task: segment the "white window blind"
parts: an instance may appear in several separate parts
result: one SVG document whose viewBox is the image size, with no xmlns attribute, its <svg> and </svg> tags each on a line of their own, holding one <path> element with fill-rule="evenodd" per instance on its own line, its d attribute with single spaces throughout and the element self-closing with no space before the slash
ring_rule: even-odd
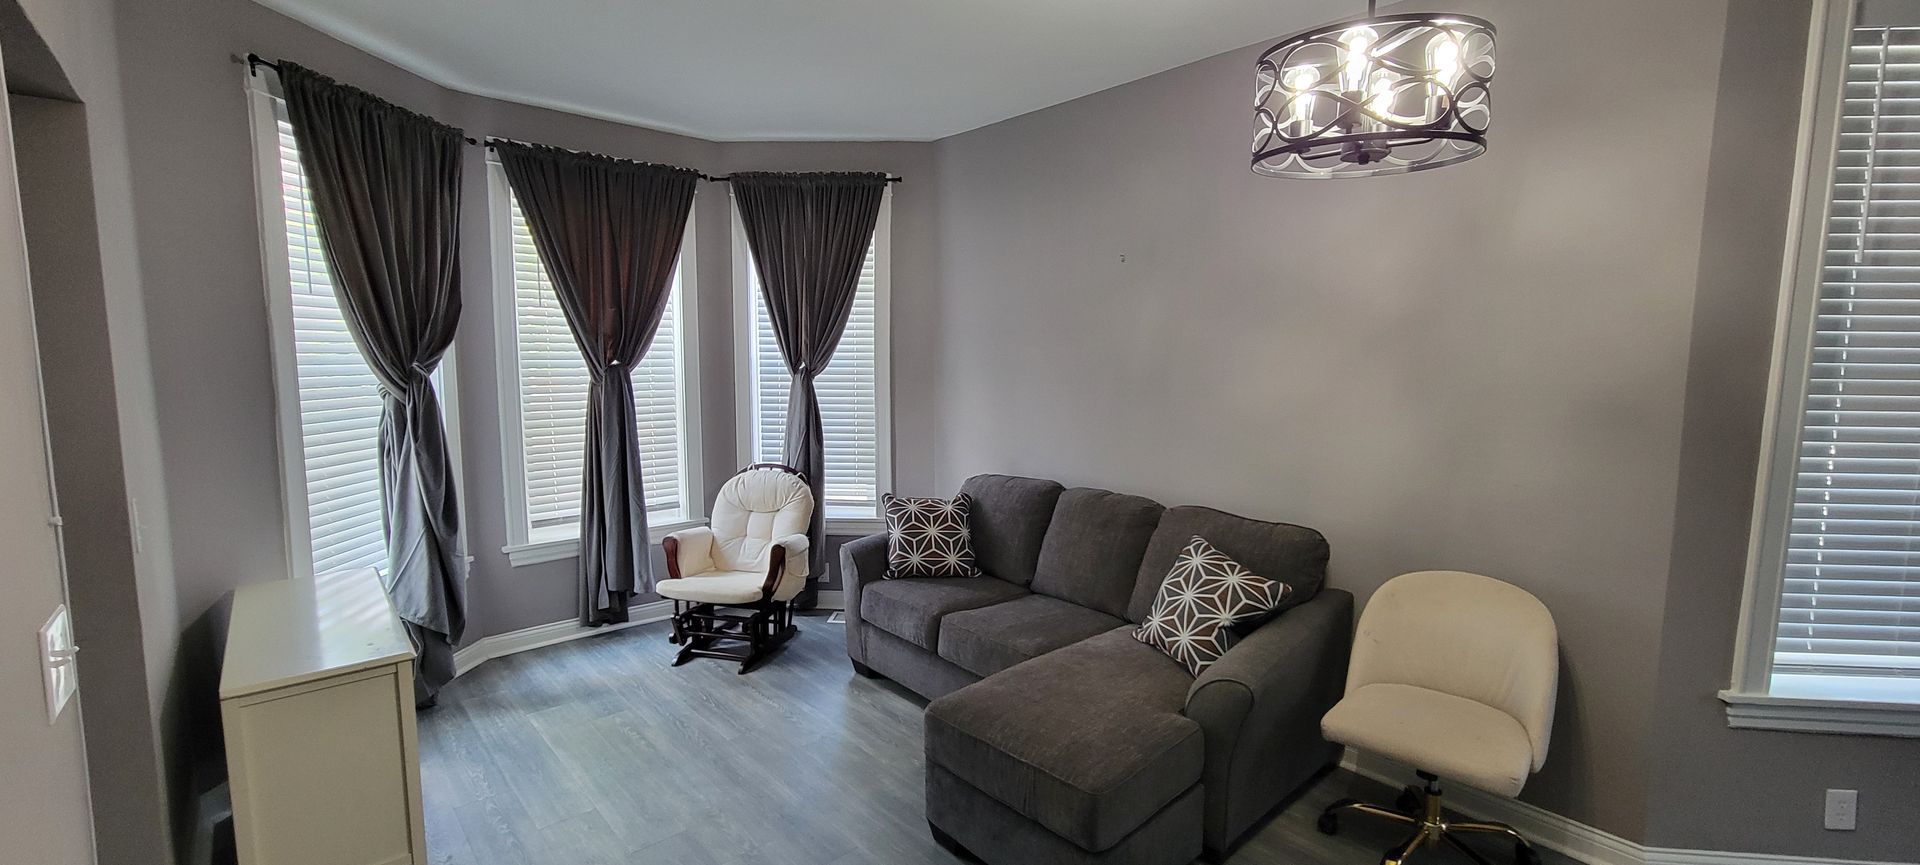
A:
<svg viewBox="0 0 1920 865">
<path fill-rule="evenodd" d="M 589 378 L 586 367 L 538 254 L 521 208 L 511 196 L 512 249 L 527 520 L 533 535 L 574 535 L 580 515 Z M 657 522 L 686 518 L 686 432 L 682 408 L 684 359 L 681 272 L 676 264 L 670 298 L 651 346 L 631 373 L 640 443 L 643 484 L 648 513 Z"/>
<path fill-rule="evenodd" d="M 337 301 L 318 234 L 313 205 L 289 122 L 278 118 L 279 170 L 291 288 L 293 337 L 306 494 L 306 517 L 311 537 L 313 573 L 368 566 L 387 568 L 377 443 L 382 405 L 379 385 L 350 336 Z"/>
<path fill-rule="evenodd" d="M 1773 662 L 1776 690 L 1785 677 L 1920 676 L 1920 28 L 1858 27 L 1851 32 L 1810 359 Z"/>
<path fill-rule="evenodd" d="M 878 515 L 880 442 L 876 363 L 878 347 L 876 242 L 870 242 L 848 324 L 831 362 L 815 380 L 824 433 L 827 517 L 872 518 Z M 750 359 L 753 424 L 753 458 L 760 462 L 782 462 L 790 377 L 771 326 L 756 267 L 750 262 L 746 270 L 754 314 Z"/>
</svg>

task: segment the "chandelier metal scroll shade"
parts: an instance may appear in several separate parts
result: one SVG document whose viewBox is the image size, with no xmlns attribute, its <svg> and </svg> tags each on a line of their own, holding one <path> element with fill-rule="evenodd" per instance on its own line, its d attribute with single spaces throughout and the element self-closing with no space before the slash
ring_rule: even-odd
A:
<svg viewBox="0 0 1920 865">
<path fill-rule="evenodd" d="M 1490 22 L 1469 16 L 1414 13 L 1375 16 L 1307 31 L 1279 43 L 1262 54 L 1256 66 L 1255 126 L 1252 144 L 1252 170 L 1263 175 L 1298 178 L 1364 177 L 1419 171 L 1462 162 L 1484 153 L 1491 116 L 1491 87 L 1495 63 L 1495 30 Z"/>
</svg>

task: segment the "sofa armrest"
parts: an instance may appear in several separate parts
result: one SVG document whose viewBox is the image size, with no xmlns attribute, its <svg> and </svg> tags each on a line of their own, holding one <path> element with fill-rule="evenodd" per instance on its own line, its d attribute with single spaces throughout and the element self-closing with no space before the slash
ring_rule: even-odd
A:
<svg viewBox="0 0 1920 865">
<path fill-rule="evenodd" d="M 867 661 L 864 626 L 860 616 L 860 594 L 863 586 L 882 579 L 887 567 L 889 543 L 887 534 L 883 532 L 844 543 L 840 549 L 840 572 L 848 656 L 855 662 L 864 665 Z"/>
<path fill-rule="evenodd" d="M 709 527 L 695 526 L 669 534 L 662 542 L 666 560 L 671 578 L 677 579 L 698 574 L 713 569 L 713 552 L 714 534 Z"/>
<path fill-rule="evenodd" d="M 1184 712 L 1201 726 L 1205 737 L 1205 847 L 1213 852 L 1225 852 L 1238 837 L 1317 772 L 1338 759 L 1340 749 L 1320 736 L 1320 719 L 1342 697 L 1353 633 L 1353 597 L 1349 592 L 1325 588 L 1310 601 L 1286 611 L 1248 635 L 1198 676 L 1189 691 Z"/>
</svg>

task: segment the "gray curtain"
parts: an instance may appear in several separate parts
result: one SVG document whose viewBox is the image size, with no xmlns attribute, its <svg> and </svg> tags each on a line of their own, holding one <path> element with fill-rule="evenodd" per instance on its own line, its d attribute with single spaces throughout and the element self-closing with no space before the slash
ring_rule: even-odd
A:
<svg viewBox="0 0 1920 865">
<path fill-rule="evenodd" d="M 662 317 L 699 175 L 693 171 L 539 146 L 497 141 L 493 143 L 590 374 L 579 561 L 582 623 L 596 625 L 627 621 L 630 598 L 654 586 L 648 549 L 648 528 L 630 370 L 644 356 Z"/>
<path fill-rule="evenodd" d="M 384 525 L 388 550 L 387 589 L 401 618 L 406 621 L 419 658 L 415 698 L 430 706 L 438 689 L 454 676 L 453 648 L 464 630 L 466 569 L 453 470 L 432 374 L 452 341 L 460 314 L 459 227 L 463 133 L 457 129 L 408 111 L 289 62 L 281 62 L 281 76 L 290 121 L 313 198 L 319 233 L 348 330 L 382 388 L 383 407 L 379 436 Z"/>
<path fill-rule="evenodd" d="M 816 502 L 809 533 L 811 574 L 826 575 L 824 437 L 813 378 L 830 363 L 852 310 L 860 275 L 886 187 L 887 175 L 876 173 L 735 173 L 731 176 L 733 195 L 761 282 L 763 296 L 782 357 L 792 377 L 782 455 L 785 463 L 806 473 Z"/>
</svg>

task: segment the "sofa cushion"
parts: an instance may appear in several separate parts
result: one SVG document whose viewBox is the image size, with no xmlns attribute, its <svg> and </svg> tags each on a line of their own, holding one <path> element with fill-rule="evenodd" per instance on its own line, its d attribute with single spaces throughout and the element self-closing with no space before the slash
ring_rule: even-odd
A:
<svg viewBox="0 0 1920 865">
<path fill-rule="evenodd" d="M 876 581 L 863 586 L 860 593 L 860 616 L 865 623 L 881 629 L 929 651 L 935 651 L 940 619 L 949 613 L 986 606 L 1027 594 L 1027 589 L 992 577 L 966 578 L 908 578 Z"/>
<path fill-rule="evenodd" d="M 1203 731 L 1181 712 L 1193 678 L 1177 663 L 1131 637 L 1133 628 L 1123 626 L 1020 664 L 930 703 L 925 716 L 927 760 L 1089 852 L 1112 847 L 1200 780 L 1204 758 Z"/>
<path fill-rule="evenodd" d="M 1115 616 L 1125 616 L 1143 557 L 1165 507 L 1149 499 L 1097 489 L 1077 488 L 1062 492 L 1042 546 L 1031 586 L 1034 592 L 1066 600 Z M 1171 564 L 1171 558 L 1161 568 L 1162 575 Z"/>
<path fill-rule="evenodd" d="M 963 492 L 952 499 L 900 497 L 889 493 L 882 496 L 885 521 L 889 537 L 889 566 L 883 577 L 887 579 L 918 577 L 970 577 L 979 575 L 970 539 L 969 521 L 970 497 Z"/>
<path fill-rule="evenodd" d="M 1200 506 L 1178 506 L 1166 510 L 1141 561 L 1125 614 L 1128 621 L 1143 622 L 1150 612 L 1161 585 L 1177 558 L 1194 536 L 1204 537 L 1211 545 L 1253 573 L 1287 584 L 1292 591 L 1273 611 L 1272 616 L 1312 599 L 1324 584 L 1328 558 L 1328 543 L 1318 531 L 1295 525 L 1255 520 Z M 1242 630 L 1258 626 L 1255 621 Z"/>
<path fill-rule="evenodd" d="M 1032 594 L 993 605 L 949 614 L 942 619 L 937 639 L 939 656 L 979 676 L 988 676 L 1022 662 L 1125 624 L 1121 619 L 1052 597 Z"/>
<path fill-rule="evenodd" d="M 968 479 L 961 488 L 973 500 L 970 518 L 972 541 L 978 567 L 985 573 L 1019 585 L 1026 585 L 1031 582 L 1044 537 L 1063 487 L 1055 481 L 1003 475 L 985 474 Z"/>
</svg>

